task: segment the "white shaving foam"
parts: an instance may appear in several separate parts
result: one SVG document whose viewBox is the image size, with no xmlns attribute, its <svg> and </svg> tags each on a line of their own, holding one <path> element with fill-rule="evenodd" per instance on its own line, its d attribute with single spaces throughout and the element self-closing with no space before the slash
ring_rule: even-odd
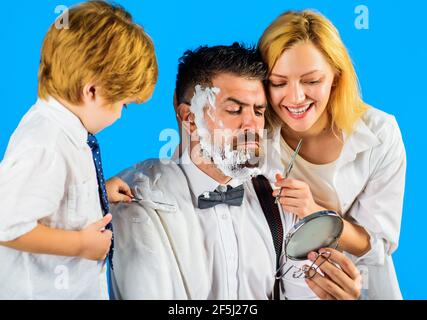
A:
<svg viewBox="0 0 427 320">
<path fill-rule="evenodd" d="M 204 109 L 208 108 L 206 114 L 213 122 L 217 123 L 220 128 L 224 129 L 224 124 L 221 120 L 217 121 L 214 113 L 216 106 L 216 96 L 220 91 L 220 89 L 216 87 L 208 88 L 203 88 L 199 85 L 195 85 L 195 93 L 191 101 L 190 111 L 195 115 L 195 121 L 200 139 L 200 144 L 203 155 L 206 159 L 212 159 L 214 163 L 225 175 L 241 181 L 244 181 L 261 173 L 260 168 L 252 168 L 242 167 L 246 162 L 250 160 L 251 156 L 248 151 L 240 150 L 233 150 L 232 144 L 228 142 L 223 146 L 216 146 L 212 144 L 210 135 L 205 118 Z"/>
</svg>

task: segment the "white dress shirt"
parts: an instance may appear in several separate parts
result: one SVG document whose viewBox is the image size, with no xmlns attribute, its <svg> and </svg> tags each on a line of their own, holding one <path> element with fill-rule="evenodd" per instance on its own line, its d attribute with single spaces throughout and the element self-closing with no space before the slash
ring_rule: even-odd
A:
<svg viewBox="0 0 427 320">
<path fill-rule="evenodd" d="M 190 159 L 187 150 L 181 159 L 180 166 L 176 161 L 157 159 L 143 161 L 121 172 L 118 176 L 129 184 L 135 196 L 143 200 L 137 203 L 113 205 L 111 209 L 114 216 L 113 223 L 115 239 L 114 269 L 112 275 L 112 284 L 115 297 L 120 299 L 268 299 L 272 297 L 276 267 L 276 255 L 270 230 L 251 181 L 243 182 L 244 198 L 241 206 L 231 206 L 220 204 L 208 209 L 198 209 L 197 198 L 202 193 L 215 190 L 220 185 L 199 169 Z M 283 279 L 281 298 L 296 299 L 304 299 L 317 298 L 302 279 Z M 286 215 L 285 227 L 293 225 L 295 218 L 291 215 Z M 229 183 L 235 187 L 241 183 L 233 180 Z"/>
<path fill-rule="evenodd" d="M 88 133 L 81 122 L 75 115 L 53 98 L 46 101 L 39 99 L 23 118 L 11 137 L 4 158 L 0 164 L 0 241 L 4 242 L 14 240 L 35 228 L 39 223 L 49 227 L 67 230 L 80 230 L 103 217 L 99 199 L 97 179 L 91 151 L 86 142 Z M 0 299 L 107 299 L 108 295 L 104 263 L 80 258 L 28 253 L 0 246 Z"/>
<path fill-rule="evenodd" d="M 338 159 L 330 164 L 318 165 L 310 163 L 298 155 L 295 161 L 293 170 L 290 177 L 304 181 L 309 184 L 315 201 L 328 209 L 334 210 L 346 218 L 363 226 L 370 236 L 371 250 L 360 258 L 347 254 L 358 266 L 364 279 L 363 288 L 363 297 L 370 299 L 402 299 L 391 255 L 397 248 L 399 239 L 405 181 L 406 157 L 401 134 L 397 123 L 394 117 L 374 108 L 370 108 L 357 124 L 353 133 L 349 136 L 344 138 L 344 146 Z M 288 164 L 293 151 L 286 143 L 281 136 L 279 127 L 271 135 L 273 145 L 270 149 L 268 175 L 273 178 L 275 172 L 283 172 L 283 168 Z"/>
<path fill-rule="evenodd" d="M 190 160 L 189 154 L 186 150 L 182 156 L 180 165 L 186 175 L 191 193 L 194 206 L 204 237 L 204 246 L 207 254 L 212 286 L 208 299 L 271 299 L 276 265 L 276 255 L 269 226 L 262 210 L 251 180 L 244 182 L 244 198 L 241 206 L 230 206 L 226 204 L 220 204 L 208 209 L 199 209 L 197 205 L 198 196 L 221 187 L 219 183 L 203 172 Z M 283 285 L 285 292 L 282 292 L 282 298 L 293 299 L 317 299 L 314 294 L 305 283 L 304 279 L 294 279 L 289 276 L 283 279 Z M 282 215 L 285 233 L 295 224 L 295 215 Z M 227 184 L 235 187 L 243 183 L 237 180 L 233 179 Z M 292 263 L 301 267 L 304 262 Z"/>
</svg>

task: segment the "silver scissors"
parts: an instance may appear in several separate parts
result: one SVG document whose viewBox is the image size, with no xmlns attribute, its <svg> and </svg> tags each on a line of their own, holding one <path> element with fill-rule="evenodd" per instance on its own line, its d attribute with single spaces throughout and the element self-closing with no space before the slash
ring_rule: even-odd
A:
<svg viewBox="0 0 427 320">
<path fill-rule="evenodd" d="M 171 204 L 160 202 L 148 200 L 135 197 L 133 199 L 132 197 L 132 202 L 138 202 L 136 203 L 143 202 L 148 202 L 158 204 L 158 205 L 171 206 Z"/>
<path fill-rule="evenodd" d="M 284 179 L 287 179 L 293 167 L 293 166 L 295 159 L 299 152 L 302 145 L 303 139 L 300 139 L 298 144 L 292 156 L 286 171 L 285 174 Z M 280 188 L 280 191 L 278 195 L 276 196 L 275 201 L 276 204 L 279 203 L 279 200 L 281 196 L 282 190 L 282 188 Z"/>
</svg>

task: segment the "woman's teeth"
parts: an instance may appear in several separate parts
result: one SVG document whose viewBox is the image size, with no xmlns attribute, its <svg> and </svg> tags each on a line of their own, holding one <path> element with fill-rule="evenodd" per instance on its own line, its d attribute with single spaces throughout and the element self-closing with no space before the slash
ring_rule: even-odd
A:
<svg viewBox="0 0 427 320">
<path fill-rule="evenodd" d="M 290 107 L 286 107 L 287 110 L 293 114 L 298 115 L 300 115 L 306 112 L 312 105 L 313 104 L 309 104 L 304 107 L 294 108 Z"/>
</svg>

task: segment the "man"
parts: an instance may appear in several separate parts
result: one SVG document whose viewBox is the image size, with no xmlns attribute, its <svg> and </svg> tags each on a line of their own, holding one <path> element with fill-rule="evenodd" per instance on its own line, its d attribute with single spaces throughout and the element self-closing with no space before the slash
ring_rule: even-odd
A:
<svg viewBox="0 0 427 320">
<path fill-rule="evenodd" d="M 254 50 L 235 44 L 231 46 L 201 47 L 194 51 L 187 51 L 180 61 L 176 86 L 176 113 L 183 129 L 191 138 L 178 162 L 163 160 L 147 160 L 124 171 L 119 176 L 129 184 L 139 202 L 130 205 L 121 204 L 113 208 L 115 237 L 114 271 L 112 275 L 113 289 L 117 298 L 122 299 L 272 299 L 275 285 L 276 263 L 276 253 L 271 232 L 251 180 L 252 176 L 260 174 L 268 161 L 263 155 L 263 144 L 264 113 L 268 105 L 262 82 L 267 76 L 266 67 Z M 323 298 L 355 298 L 359 296 L 357 272 L 352 264 L 351 276 L 326 261 L 322 266 L 322 271 L 329 273 L 330 279 L 317 274 L 313 279 L 315 293 Z M 281 298 L 309 299 L 316 296 L 303 279 L 284 279 L 282 283 Z M 352 288 L 342 290 L 346 295 L 336 296 L 328 295 L 328 289 L 342 283 Z M 287 215 L 280 217 L 286 230 L 296 222 L 294 217 Z M 347 258 L 333 250 L 331 259 L 339 264 Z M 348 269 L 346 259 L 343 268 Z"/>
</svg>

